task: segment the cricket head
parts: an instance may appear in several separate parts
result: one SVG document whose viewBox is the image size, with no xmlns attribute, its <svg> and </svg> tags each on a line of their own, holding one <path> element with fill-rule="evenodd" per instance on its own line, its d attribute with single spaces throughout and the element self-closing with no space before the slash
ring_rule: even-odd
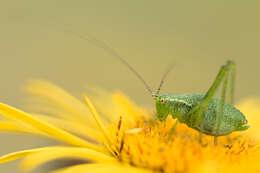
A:
<svg viewBox="0 0 260 173">
<path fill-rule="evenodd" d="M 165 121 L 170 112 L 169 103 L 168 105 L 167 98 L 163 95 L 152 94 L 153 99 L 155 100 L 156 110 L 156 119 L 161 121 Z"/>
</svg>

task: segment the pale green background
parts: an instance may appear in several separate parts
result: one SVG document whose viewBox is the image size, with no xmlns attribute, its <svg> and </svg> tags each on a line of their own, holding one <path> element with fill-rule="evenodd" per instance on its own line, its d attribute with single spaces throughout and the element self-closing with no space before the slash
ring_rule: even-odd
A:
<svg viewBox="0 0 260 173">
<path fill-rule="evenodd" d="M 23 0 L 7 1 L 1 0 L 0 5 L 0 101 L 19 107 L 24 97 L 20 89 L 28 78 L 35 78 L 46 79 L 56 83 L 79 96 L 85 86 L 94 85 L 110 90 L 121 89 L 138 103 L 152 106 L 152 99 L 145 90 L 143 86 L 129 70 L 108 54 L 101 49 L 97 48 L 85 41 L 79 39 L 71 33 L 63 32 L 69 29 L 84 35 L 89 34 L 103 40 L 118 51 L 123 57 L 139 71 L 153 88 L 157 87 L 160 78 L 167 65 L 172 62 L 178 64 L 165 84 L 163 91 L 175 93 L 205 92 L 209 87 L 221 65 L 229 58 L 233 59 L 237 64 L 236 100 L 252 96 L 260 96 L 259 86 L 260 67 L 260 22 L 260 1 L 225 0 L 211 1 L 207 0 L 185 1 L 158 1 L 124 0 L 110 1 L 106 0 L 90 1 L 85 0 L 77 1 L 64 1 L 46 0 L 42 1 L 30 0 Z M 1 135 L 0 155 L 13 151 L 54 143 L 41 138 L 32 138 L 27 136 Z M 14 168 L 17 162 L 0 165 L 0 172 L 17 172 Z"/>
</svg>

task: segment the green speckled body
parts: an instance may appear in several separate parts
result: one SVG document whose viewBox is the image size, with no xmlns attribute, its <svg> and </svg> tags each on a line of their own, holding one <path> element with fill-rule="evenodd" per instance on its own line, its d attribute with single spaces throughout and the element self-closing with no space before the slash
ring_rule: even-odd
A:
<svg viewBox="0 0 260 173">
<path fill-rule="evenodd" d="M 209 104 L 208 109 L 204 113 L 203 118 L 197 126 L 192 126 L 190 122 L 189 111 L 199 102 L 204 98 L 204 94 L 182 94 L 178 95 L 174 94 L 162 94 L 155 99 L 156 103 L 156 109 L 157 111 L 156 116 L 158 120 L 164 121 L 168 115 L 172 115 L 173 118 L 178 118 L 179 122 L 187 124 L 190 127 L 203 133 L 214 136 L 219 136 L 226 135 L 234 131 L 246 130 L 248 127 L 243 125 L 247 125 L 247 121 L 244 115 L 237 109 L 233 105 L 225 103 L 224 104 L 222 117 L 218 134 L 216 134 L 217 122 L 216 118 L 219 112 L 220 108 L 220 103 L 221 103 L 220 99 L 213 98 Z"/>
</svg>

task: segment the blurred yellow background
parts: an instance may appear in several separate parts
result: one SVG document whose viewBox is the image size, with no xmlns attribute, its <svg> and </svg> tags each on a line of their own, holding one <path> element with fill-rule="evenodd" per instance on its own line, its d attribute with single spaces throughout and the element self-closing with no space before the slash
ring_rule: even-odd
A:
<svg viewBox="0 0 260 173">
<path fill-rule="evenodd" d="M 109 54 L 102 50 L 66 31 L 71 30 L 82 35 L 90 35 L 104 41 L 122 55 L 142 75 L 152 88 L 156 88 L 163 73 L 170 63 L 177 64 L 172 73 L 166 81 L 162 91 L 172 93 L 205 93 L 213 81 L 220 67 L 228 59 L 233 59 L 237 64 L 236 101 L 246 97 L 259 96 L 260 82 L 259 78 L 260 70 L 260 24 L 259 20 L 260 14 L 260 1 L 225 0 L 213 1 L 198 0 L 194 1 L 158 1 L 154 0 L 146 1 L 135 0 L 127 1 L 116 0 L 110 1 L 103 0 L 95 1 L 80 0 L 76 1 L 58 1 L 52 0 L 38 1 L 28 0 L 24 1 L 15 0 L 11 1 L 2 1 L 0 7 L 0 76 L 1 80 L 0 89 L 0 101 L 20 108 L 23 101 L 24 94 L 21 89 L 27 79 L 35 78 L 48 80 L 57 84 L 80 97 L 87 86 L 97 86 L 112 91 L 118 89 L 123 91 L 139 104 L 153 106 L 153 101 L 144 87 L 129 70 Z M 0 155 L 13 151 L 45 145 L 54 142 L 46 139 L 4 134 L 1 133 Z M 0 172 L 17 172 L 15 166 L 18 162 L 13 162 L 0 166 Z"/>
</svg>

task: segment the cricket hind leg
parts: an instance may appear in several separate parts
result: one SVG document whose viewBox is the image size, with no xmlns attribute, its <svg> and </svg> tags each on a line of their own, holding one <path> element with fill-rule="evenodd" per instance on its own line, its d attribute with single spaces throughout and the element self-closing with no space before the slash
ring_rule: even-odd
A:
<svg viewBox="0 0 260 173">
<path fill-rule="evenodd" d="M 231 77 L 230 82 L 230 93 L 228 101 L 228 103 L 233 104 L 234 99 L 234 95 L 235 79 L 235 64 L 234 62 L 229 60 L 225 66 L 225 67 L 227 71 L 223 78 L 224 81 L 222 89 L 221 101 L 219 113 L 217 115 L 217 121 L 216 134 L 220 133 L 219 132 L 221 121 L 223 114 L 224 103 L 225 103 L 227 93 L 228 83 L 229 77 Z M 217 145 L 218 143 L 218 135 L 214 136 L 214 144 Z M 231 141 L 231 139 L 228 135 L 226 140 Z"/>
<path fill-rule="evenodd" d="M 226 97 L 226 95 L 228 84 L 228 78 L 231 77 L 230 81 L 230 93 L 228 101 L 227 99 L 228 103 L 229 103 L 233 105 L 234 101 L 234 95 L 235 83 L 236 67 L 234 62 L 230 60 L 227 63 L 228 73 L 224 78 L 224 82 L 222 91 L 221 102 L 219 114 L 217 117 L 217 125 L 216 134 L 218 134 L 220 126 L 220 122 L 223 114 L 223 108 Z M 214 142 L 216 146 L 218 142 L 217 138 L 218 140 L 217 136 L 214 136 Z M 226 138 L 228 142 L 231 142 L 232 140 L 228 134 L 226 137 Z"/>
<path fill-rule="evenodd" d="M 229 103 L 233 105 L 234 103 L 234 96 L 235 84 L 236 70 L 236 66 L 234 62 L 230 60 L 227 62 L 229 63 L 230 73 L 231 80 L 230 87 L 230 96 Z"/>
<path fill-rule="evenodd" d="M 231 80 L 230 87 L 230 91 L 229 91 L 230 93 L 228 103 L 232 105 L 234 104 L 234 96 L 235 86 L 236 70 L 236 65 L 233 61 L 229 60 L 230 64 L 230 78 L 231 76 L 230 82 Z M 226 138 L 229 144 L 230 143 L 232 142 L 232 138 L 228 135 L 227 134 Z"/>
<path fill-rule="evenodd" d="M 223 110 L 226 97 L 227 84 L 228 80 L 228 74 L 227 72 L 223 79 L 224 81 L 222 90 L 221 101 L 219 111 L 217 114 L 216 121 L 217 122 L 216 133 L 217 135 L 215 136 L 214 137 L 214 144 L 217 145 L 218 143 L 218 138 L 217 134 L 218 136 L 220 128 L 221 121 L 223 114 Z"/>
<path fill-rule="evenodd" d="M 232 61 L 228 61 L 226 64 L 221 67 L 213 83 L 201 101 L 199 101 L 195 107 L 188 113 L 189 118 L 190 116 L 190 121 L 188 122 L 189 126 L 193 127 L 197 127 L 200 123 L 200 129 L 203 129 L 203 123 L 200 122 L 204 119 L 204 113 L 208 108 L 210 102 L 213 97 L 214 96 L 222 81 L 224 81 L 221 98 L 220 110 L 216 117 L 217 121 L 216 134 L 219 132 L 220 125 L 223 112 L 224 103 L 226 98 L 226 92 L 227 88 L 228 78 L 230 71 L 233 71 L 234 67 L 234 63 Z M 230 100 L 233 101 L 234 83 L 235 72 L 231 72 L 231 95 Z M 200 131 L 200 143 L 202 143 L 202 131 Z M 217 144 L 217 138 L 218 134 L 214 139 L 214 143 Z"/>
</svg>

